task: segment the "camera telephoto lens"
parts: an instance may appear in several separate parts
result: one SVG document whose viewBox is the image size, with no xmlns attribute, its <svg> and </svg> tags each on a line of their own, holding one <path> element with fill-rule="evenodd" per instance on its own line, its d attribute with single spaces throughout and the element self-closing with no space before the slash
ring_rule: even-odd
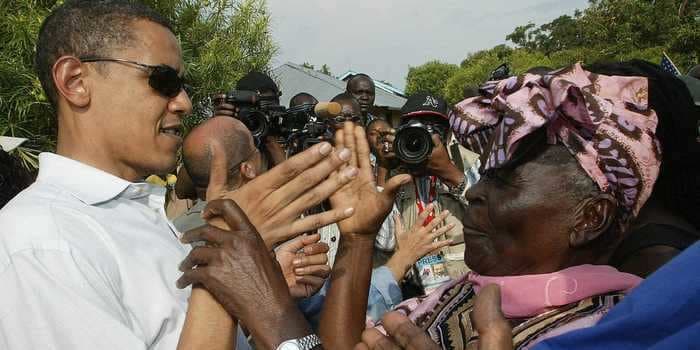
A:
<svg viewBox="0 0 700 350">
<path fill-rule="evenodd" d="M 394 143 L 394 148 L 397 158 L 403 163 L 410 166 L 418 165 L 426 162 L 432 151 L 433 145 L 431 134 L 425 126 L 421 125 L 407 125 L 398 129 Z"/>
<path fill-rule="evenodd" d="M 269 128 L 269 124 L 265 115 L 260 112 L 255 111 L 243 116 L 241 116 L 241 120 L 246 126 L 249 130 L 254 138 L 261 139 L 268 135 Z"/>
</svg>

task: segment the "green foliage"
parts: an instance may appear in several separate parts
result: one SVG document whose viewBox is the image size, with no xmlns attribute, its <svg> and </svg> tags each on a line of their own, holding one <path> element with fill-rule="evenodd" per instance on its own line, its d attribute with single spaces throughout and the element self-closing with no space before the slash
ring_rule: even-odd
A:
<svg viewBox="0 0 700 350">
<path fill-rule="evenodd" d="M 171 20 L 181 43 L 186 67 L 186 78 L 193 87 L 193 114 L 185 120 L 185 125 L 190 128 L 210 114 L 210 95 L 232 89 L 237 81 L 250 70 L 270 71 L 270 61 L 278 50 L 269 31 L 270 17 L 265 0 L 148 0 L 147 3 Z M 23 137 L 31 140 L 16 151 L 27 167 L 36 167 L 36 156 L 39 152 L 52 150 L 55 146 L 56 125 L 52 110 L 32 69 L 35 43 L 42 20 L 47 16 L 50 10 L 62 2 L 54 0 L 0 0 L 3 14 L 0 18 L 0 40 L 3 44 L 0 50 L 0 135 Z"/>
<path fill-rule="evenodd" d="M 423 86 L 442 86 L 442 93 L 451 104 L 463 99 L 465 89 L 477 86 L 487 79 L 492 71 L 502 63 L 509 63 L 512 73 L 520 74 L 535 66 L 543 66 L 557 68 L 578 62 L 589 63 L 604 61 L 640 59 L 658 63 L 665 51 L 683 73 L 698 63 L 700 56 L 700 1 L 678 0 L 590 0 L 588 8 L 575 11 L 573 15 L 564 15 L 540 26 L 530 23 L 516 27 L 506 38 L 516 47 L 501 45 L 469 54 L 461 63 L 459 68 L 443 81 L 422 81 Z"/>
<path fill-rule="evenodd" d="M 436 60 L 428 62 L 420 66 L 414 67 L 410 67 L 407 75 L 405 93 L 409 95 L 419 92 L 426 92 L 437 95 L 443 96 L 443 90 L 448 78 L 454 74 L 458 69 L 457 65 L 444 63 Z"/>
</svg>

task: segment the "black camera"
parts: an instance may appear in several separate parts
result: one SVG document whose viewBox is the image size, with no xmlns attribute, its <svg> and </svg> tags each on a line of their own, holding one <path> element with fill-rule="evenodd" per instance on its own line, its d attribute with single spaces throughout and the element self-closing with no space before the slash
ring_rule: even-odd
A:
<svg viewBox="0 0 700 350">
<path fill-rule="evenodd" d="M 432 152 L 434 145 L 432 138 L 433 134 L 441 134 L 439 129 L 429 123 L 423 123 L 419 121 L 412 121 L 408 123 L 400 126 L 396 130 L 395 138 L 393 144 L 393 148 L 397 158 L 404 166 L 410 169 L 420 168 L 426 164 Z"/>
<path fill-rule="evenodd" d="M 225 95 L 223 101 L 219 100 L 218 103 L 225 102 L 233 105 L 238 108 L 237 118 L 248 128 L 255 139 L 260 140 L 269 135 L 274 135 L 279 136 L 281 132 L 282 120 L 285 111 L 284 107 L 270 102 L 278 97 L 274 96 L 263 96 L 254 91 L 238 90 L 234 90 Z"/>
<path fill-rule="evenodd" d="M 328 140 L 332 138 L 333 134 L 333 129 L 326 115 L 338 114 L 334 111 L 328 112 L 328 107 L 322 108 L 321 115 L 317 114 L 317 108 L 318 104 L 303 104 L 287 109 L 283 119 L 283 133 L 286 138 L 287 152 L 289 156 L 299 153 L 322 141 L 324 139 Z"/>
</svg>

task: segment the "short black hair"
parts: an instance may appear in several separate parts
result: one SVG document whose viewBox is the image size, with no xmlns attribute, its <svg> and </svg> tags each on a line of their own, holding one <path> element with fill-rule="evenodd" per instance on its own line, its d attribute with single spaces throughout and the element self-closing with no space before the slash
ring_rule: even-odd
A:
<svg viewBox="0 0 700 350">
<path fill-rule="evenodd" d="M 359 107 L 359 103 L 355 97 L 351 94 L 347 92 L 343 92 L 333 97 L 330 102 L 350 102 L 353 104 L 357 104 Z"/>
<path fill-rule="evenodd" d="M 373 86 L 375 86 L 374 80 L 368 75 L 364 73 L 356 73 L 358 74 L 351 75 L 346 84 L 346 91 L 350 92 L 350 86 L 352 81 L 356 79 L 360 79 L 361 78 L 369 81 L 372 85 Z"/>
<path fill-rule="evenodd" d="M 172 25 L 156 11 L 141 3 L 124 0 L 67 0 L 65 3 L 54 9 L 41 25 L 36 46 L 35 63 L 35 69 L 47 97 L 53 106 L 57 108 L 58 94 L 52 76 L 52 68 L 59 57 L 67 55 L 79 56 L 108 56 L 113 50 L 126 47 L 138 39 L 138 34 L 133 32 L 130 27 L 135 20 L 147 20 L 161 25 L 174 32 Z"/>
<path fill-rule="evenodd" d="M 302 104 L 306 102 L 300 101 L 298 100 L 309 100 L 316 101 L 312 103 L 318 103 L 318 100 L 312 95 L 308 93 L 304 92 L 300 92 L 292 97 L 289 102 L 289 108 L 294 107 Z"/>
<path fill-rule="evenodd" d="M 236 90 L 256 91 L 261 93 L 270 91 L 279 94 L 279 89 L 277 85 L 269 75 L 256 71 L 252 71 L 247 74 L 238 81 L 236 85 Z"/>
</svg>

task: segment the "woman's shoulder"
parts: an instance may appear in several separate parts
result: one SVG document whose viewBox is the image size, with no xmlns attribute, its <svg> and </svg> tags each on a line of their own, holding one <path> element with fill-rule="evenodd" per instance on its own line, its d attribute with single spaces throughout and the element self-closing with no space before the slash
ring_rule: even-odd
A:
<svg viewBox="0 0 700 350">
<path fill-rule="evenodd" d="M 625 293 L 621 291 L 615 291 L 586 298 L 570 304 L 562 306 L 525 320 L 521 323 L 513 328 L 513 341 L 515 349 L 524 348 L 528 348 L 546 339 L 554 337 L 575 330 L 590 327 L 596 324 L 607 312 L 624 298 Z"/>
</svg>

